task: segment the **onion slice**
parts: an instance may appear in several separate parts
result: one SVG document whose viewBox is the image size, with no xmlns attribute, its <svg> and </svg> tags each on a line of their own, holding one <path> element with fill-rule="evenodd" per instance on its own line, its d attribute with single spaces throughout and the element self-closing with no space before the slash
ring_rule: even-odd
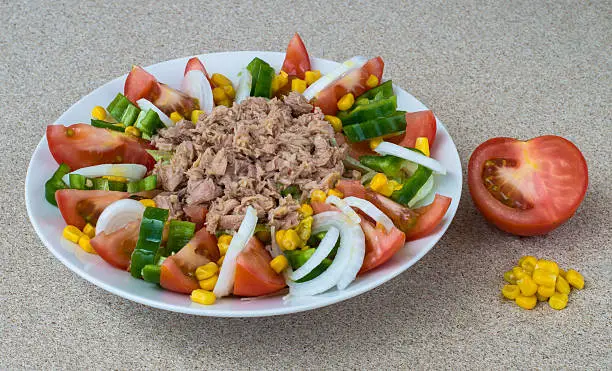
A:
<svg viewBox="0 0 612 371">
<path fill-rule="evenodd" d="M 290 279 L 296 281 L 304 277 L 319 265 L 332 251 L 339 237 L 340 233 L 338 229 L 332 226 L 327 232 L 311 257 L 298 269 L 290 275 Z"/>
<path fill-rule="evenodd" d="M 351 207 L 355 207 L 359 209 L 371 218 L 382 225 L 388 233 L 394 226 L 393 221 L 383 212 L 370 202 L 366 200 L 356 197 L 351 197 L 344 198 L 344 202 Z"/>
<path fill-rule="evenodd" d="M 220 270 L 218 279 L 213 291 L 213 292 L 217 298 L 229 295 L 232 292 L 235 278 L 236 265 L 236 261 L 239 254 L 245 247 L 249 239 L 253 236 L 258 219 L 255 209 L 250 205 L 246 210 L 246 212 L 242 222 L 237 232 L 233 237 L 230 243 Z"/>
<path fill-rule="evenodd" d="M 97 165 L 81 168 L 63 176 L 62 179 L 66 184 L 69 184 L 69 174 L 78 174 L 89 178 L 93 178 L 105 176 L 117 176 L 124 177 L 131 181 L 140 180 L 145 176 L 147 169 L 145 166 L 138 164 L 100 164 L 102 165 Z"/>
<path fill-rule="evenodd" d="M 130 222 L 142 220 L 143 214 L 146 208 L 143 204 L 138 201 L 131 199 L 122 199 L 112 203 L 104 209 L 100 215 L 96 224 L 96 236 L 103 232 L 109 234 L 124 227 Z"/>
<path fill-rule="evenodd" d="M 203 72 L 199 70 L 191 70 L 185 74 L 182 82 L 181 89 L 184 92 L 198 100 L 200 108 L 210 115 L 214 106 L 213 93 L 209 82 Z"/>
<path fill-rule="evenodd" d="M 443 165 L 434 159 L 396 144 L 388 142 L 382 142 L 376 147 L 375 151 L 382 155 L 392 155 L 421 165 L 441 174 L 446 174 L 446 170 Z"/>
<path fill-rule="evenodd" d="M 368 59 L 362 56 L 356 56 L 344 62 L 331 72 L 323 76 L 307 88 L 302 95 L 309 101 L 318 96 L 318 94 L 339 78 L 352 71 L 361 68 L 366 63 Z"/>
<path fill-rule="evenodd" d="M 239 74 L 239 80 L 238 87 L 236 92 L 235 101 L 236 103 L 240 103 L 249 97 L 252 85 L 252 77 L 249 71 L 245 67 Z"/>
<path fill-rule="evenodd" d="M 271 245 L 270 252 L 272 259 L 280 255 L 284 255 L 280 249 L 277 242 L 275 237 L 276 235 L 276 230 L 275 226 L 271 226 Z M 282 273 L 286 283 L 290 278 L 289 277 L 293 274 L 293 270 L 290 264 Z"/>
<path fill-rule="evenodd" d="M 160 119 L 165 126 L 168 127 L 174 126 L 174 122 L 164 113 L 156 106 L 151 102 L 143 98 L 141 99 L 140 99 L 136 102 L 138 106 L 141 110 L 145 111 L 150 109 L 157 113 Z"/>
<path fill-rule="evenodd" d="M 361 223 L 361 219 L 357 213 L 342 199 L 333 195 L 331 195 L 326 198 L 326 203 L 334 205 L 338 207 L 342 212 L 348 216 L 351 221 L 357 224 Z"/>
</svg>

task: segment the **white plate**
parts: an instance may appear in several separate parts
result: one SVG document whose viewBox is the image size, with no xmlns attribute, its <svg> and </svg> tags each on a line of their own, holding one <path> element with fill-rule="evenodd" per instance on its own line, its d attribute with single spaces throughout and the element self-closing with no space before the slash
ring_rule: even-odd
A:
<svg viewBox="0 0 612 371">
<path fill-rule="evenodd" d="M 429 236 L 409 243 L 386 264 L 360 277 L 343 291 L 334 290 L 314 297 L 284 300 L 280 297 L 272 297 L 249 301 L 232 298 L 222 298 L 210 307 L 192 303 L 189 296 L 172 293 L 140 280 L 135 279 L 127 272 L 119 270 L 105 263 L 99 256 L 86 253 L 77 246 L 60 237 L 65 224 L 57 208 L 49 204 L 44 197 L 44 183 L 53 173 L 58 165 L 50 154 L 45 136 L 35 150 L 29 165 L 25 186 L 26 205 L 30 220 L 43 243 L 60 261 L 83 278 L 112 293 L 139 303 L 166 310 L 199 315 L 227 317 L 249 317 L 287 314 L 322 307 L 348 299 L 372 289 L 395 277 L 410 267 L 429 251 L 446 231 L 456 212 L 461 194 L 462 180 L 461 164 L 455 145 L 443 124 L 437 120 L 437 135 L 431 154 L 448 169 L 447 175 L 437 178 L 436 192 L 451 197 L 452 202 L 442 224 Z M 210 73 L 220 72 L 237 84 L 239 71 L 256 56 L 270 63 L 278 71 L 284 59 L 284 53 L 270 52 L 226 52 L 199 56 Z M 107 105 L 118 92 L 122 92 L 126 74 L 102 86 L 80 100 L 59 117 L 56 123 L 68 125 L 81 122 L 89 123 L 91 109 L 97 105 Z M 188 58 L 179 58 L 145 68 L 161 81 L 175 88 L 179 87 Z M 409 112 L 428 109 L 406 91 L 394 86 L 395 91 L 398 96 L 398 108 Z M 325 73 L 336 67 L 339 63 L 321 59 L 313 59 L 313 68 Z"/>
</svg>

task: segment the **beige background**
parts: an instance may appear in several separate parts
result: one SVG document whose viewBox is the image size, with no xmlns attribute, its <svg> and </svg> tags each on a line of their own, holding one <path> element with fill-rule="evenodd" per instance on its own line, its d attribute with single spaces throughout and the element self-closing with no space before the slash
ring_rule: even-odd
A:
<svg viewBox="0 0 612 371">
<path fill-rule="evenodd" d="M 132 1 L 10 2 L 0 0 L 0 134 L 2 175 L 0 179 L 0 368 L 215 368 L 455 368 L 598 368 L 612 368 L 610 216 L 611 193 L 610 47 L 612 43 L 610 2 L 568 1 L 531 1 L 399 2 L 322 1 L 310 4 L 242 2 L 157 1 L 154 6 Z M 387 66 L 385 74 L 429 106 L 447 126 L 456 143 L 464 168 L 474 147 L 494 135 L 527 138 L 549 133 L 563 135 L 578 145 L 589 163 L 590 183 L 586 199 L 572 220 L 547 237 L 521 238 L 507 235 L 486 224 L 474 207 L 465 186 L 457 217 L 440 243 L 413 268 L 379 288 L 351 300 L 319 310 L 276 318 L 246 319 L 199 318 L 152 309 L 109 294 L 73 274 L 44 248 L 27 219 L 23 196 L 25 171 L 32 152 L 48 125 L 79 98 L 105 82 L 127 72 L 133 63 L 147 65 L 181 56 L 228 50 L 283 50 L 294 31 L 300 31 L 311 55 L 340 61 L 357 54 L 383 55 Z M 500 299 L 501 275 L 523 253 L 556 259 L 563 267 L 573 266 L 586 275 L 586 290 L 572 294 L 567 310 L 556 312 L 544 305 L 528 312 Z"/>
</svg>

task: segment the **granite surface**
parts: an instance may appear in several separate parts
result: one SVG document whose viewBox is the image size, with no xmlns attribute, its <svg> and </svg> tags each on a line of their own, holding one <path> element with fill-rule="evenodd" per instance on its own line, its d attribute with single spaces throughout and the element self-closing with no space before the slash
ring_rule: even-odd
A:
<svg viewBox="0 0 612 371">
<path fill-rule="evenodd" d="M 612 40 L 611 1 L 395 1 L 239 2 L 192 2 L 79 1 L 61 2 L 0 0 L 0 190 L 0 369 L 196 368 L 215 369 L 345 368 L 476 369 L 536 368 L 547 369 L 612 369 L 612 245 L 610 229 L 612 137 L 610 60 Z M 90 284 L 67 269 L 46 250 L 27 219 L 23 192 L 27 163 L 46 126 L 79 98 L 109 80 L 126 72 L 133 63 L 147 65 L 181 56 L 228 50 L 283 50 L 294 31 L 300 32 L 311 55 L 340 61 L 357 54 L 381 54 L 386 60 L 386 75 L 430 107 L 447 126 L 456 143 L 464 168 L 475 146 L 493 136 L 528 138 L 544 134 L 559 134 L 573 141 L 583 152 L 589 164 L 590 186 L 585 200 L 571 220 L 546 237 L 520 238 L 503 233 L 485 222 L 472 203 L 466 187 L 455 220 L 439 244 L 416 265 L 387 284 L 351 300 L 325 308 L 299 314 L 257 319 L 215 319 L 170 313 L 130 302 Z M 501 273 L 524 253 L 550 258 L 585 274 L 586 289 L 571 295 L 568 307 L 559 313 L 544 305 L 528 312 L 500 299 Z"/>
</svg>

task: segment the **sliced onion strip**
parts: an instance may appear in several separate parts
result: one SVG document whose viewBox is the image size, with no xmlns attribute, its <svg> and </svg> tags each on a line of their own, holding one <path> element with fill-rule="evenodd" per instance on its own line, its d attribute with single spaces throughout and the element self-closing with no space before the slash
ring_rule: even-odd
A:
<svg viewBox="0 0 612 371">
<path fill-rule="evenodd" d="M 352 71 L 361 68 L 366 63 L 368 59 L 362 56 L 356 56 L 344 62 L 331 72 L 323 76 L 305 90 L 303 94 L 308 101 L 318 96 L 318 94 L 326 88 L 332 83 L 344 75 Z"/>
<path fill-rule="evenodd" d="M 361 219 L 357 213 L 342 199 L 333 195 L 331 195 L 326 198 L 326 203 L 334 205 L 338 207 L 342 212 L 348 216 L 351 221 L 357 224 L 361 223 Z"/>
<path fill-rule="evenodd" d="M 355 207 L 359 209 L 371 218 L 382 225 L 388 233 L 394 226 L 393 221 L 383 212 L 370 202 L 366 200 L 356 197 L 351 196 L 344 198 L 345 203 L 351 207 Z"/>
<path fill-rule="evenodd" d="M 421 165 L 441 174 L 446 174 L 446 170 L 443 165 L 434 159 L 396 144 L 388 142 L 382 142 L 376 147 L 375 151 L 382 155 L 392 155 Z"/>
<path fill-rule="evenodd" d="M 290 275 L 290 279 L 296 281 L 304 277 L 319 265 L 332 251 L 339 237 L 340 233 L 338 229 L 332 226 L 327 232 L 311 257 L 298 269 Z"/>
</svg>

